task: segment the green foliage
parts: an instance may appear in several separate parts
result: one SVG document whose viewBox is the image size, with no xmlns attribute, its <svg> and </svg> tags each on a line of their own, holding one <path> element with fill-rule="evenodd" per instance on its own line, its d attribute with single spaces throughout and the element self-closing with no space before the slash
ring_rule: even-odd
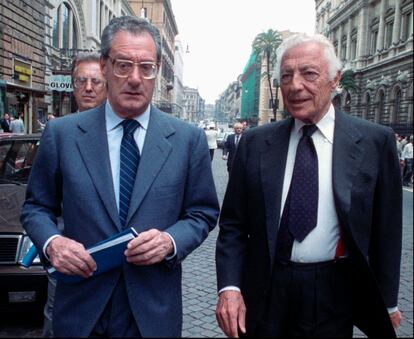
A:
<svg viewBox="0 0 414 339">
<path fill-rule="evenodd" d="M 359 91 L 359 87 L 356 84 L 354 75 L 354 71 L 350 69 L 348 69 L 341 74 L 341 78 L 339 83 L 339 87 L 348 92 L 352 91 L 357 92 Z"/>
</svg>

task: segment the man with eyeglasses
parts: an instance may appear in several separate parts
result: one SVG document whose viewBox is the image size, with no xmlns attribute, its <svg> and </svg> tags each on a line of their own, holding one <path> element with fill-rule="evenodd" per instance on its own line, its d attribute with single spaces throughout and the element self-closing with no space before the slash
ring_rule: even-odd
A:
<svg viewBox="0 0 414 339">
<path fill-rule="evenodd" d="M 219 207 L 211 169 L 209 152 L 205 134 L 202 130 L 158 110 L 151 102 L 161 58 L 161 38 L 158 30 L 145 19 L 125 16 L 113 19 L 103 32 L 101 40 L 101 66 L 108 92 L 105 104 L 78 114 L 66 116 L 48 123 L 43 135 L 28 185 L 27 198 L 22 211 L 21 222 L 42 256 L 42 260 L 60 272 L 86 278 L 77 284 L 67 284 L 57 280 L 53 317 L 53 332 L 56 337 L 181 337 L 182 324 L 181 261 L 202 243 L 217 222 Z M 122 231 L 132 226 L 140 234 L 127 244 L 123 266 L 98 275 L 94 274 L 97 266 L 86 248 Z M 64 219 L 64 231 L 57 230 L 57 218 L 61 214 Z"/>
<path fill-rule="evenodd" d="M 100 54 L 96 52 L 80 52 L 73 58 L 71 72 L 72 77 L 73 93 L 78 108 L 76 113 L 82 112 L 96 107 L 100 105 L 105 101 L 107 93 L 106 88 L 106 82 L 103 76 L 100 66 Z M 54 337 L 52 321 L 53 315 L 53 309 L 56 281 L 53 277 L 48 276 L 48 295 L 46 304 L 44 310 L 44 314 L 43 337 Z M 58 224 L 59 231 L 63 231 L 63 219 L 60 218 Z M 49 114 L 47 120 L 48 122 L 56 117 L 52 114 Z M 42 126 L 44 130 L 45 125 Z"/>
<path fill-rule="evenodd" d="M 74 59 L 72 63 L 72 69 L 71 76 L 72 74 L 73 93 L 78 109 L 78 113 L 89 109 L 94 108 L 103 103 L 106 98 L 107 93 L 106 88 L 106 82 L 103 76 L 100 66 L 100 55 L 95 52 L 80 52 Z"/>
</svg>

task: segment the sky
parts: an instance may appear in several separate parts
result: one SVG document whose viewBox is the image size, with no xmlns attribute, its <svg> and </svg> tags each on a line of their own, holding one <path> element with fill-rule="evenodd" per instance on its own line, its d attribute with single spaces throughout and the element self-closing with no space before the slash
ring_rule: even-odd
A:
<svg viewBox="0 0 414 339">
<path fill-rule="evenodd" d="M 287 30 L 298 32 L 314 33 L 315 21 L 315 0 L 255 0 L 251 1 L 241 0 L 170 0 L 179 33 L 177 37 L 182 42 L 184 53 L 188 48 L 189 52 L 184 54 L 184 85 L 198 89 L 201 96 L 209 104 L 214 104 L 219 95 L 241 74 L 250 56 L 252 43 L 257 34 L 271 29 L 280 31 Z"/>
</svg>

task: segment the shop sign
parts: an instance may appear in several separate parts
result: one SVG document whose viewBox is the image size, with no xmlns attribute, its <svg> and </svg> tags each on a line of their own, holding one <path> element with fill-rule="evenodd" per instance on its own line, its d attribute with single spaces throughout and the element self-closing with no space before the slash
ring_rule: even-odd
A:
<svg viewBox="0 0 414 339">
<path fill-rule="evenodd" d="M 71 76 L 63 75 L 52 75 L 51 77 L 50 75 L 49 89 L 53 91 L 53 90 L 58 91 L 72 92 L 73 91 L 71 79 Z"/>
<path fill-rule="evenodd" d="M 25 67 L 20 66 L 16 65 L 15 67 L 15 71 L 19 73 L 25 74 L 30 76 L 32 74 L 32 70 Z"/>
</svg>

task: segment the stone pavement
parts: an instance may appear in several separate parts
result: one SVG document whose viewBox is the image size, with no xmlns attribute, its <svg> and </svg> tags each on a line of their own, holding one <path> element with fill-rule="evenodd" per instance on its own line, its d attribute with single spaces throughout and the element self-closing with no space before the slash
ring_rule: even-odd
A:
<svg viewBox="0 0 414 339">
<path fill-rule="evenodd" d="M 182 337 L 226 337 L 217 325 L 215 317 L 215 310 L 217 298 L 216 289 L 215 258 L 214 259 L 215 244 L 218 232 L 218 227 L 216 227 L 201 246 L 186 258 L 183 263 L 183 312 L 184 316 Z M 398 337 L 413 337 L 413 230 L 412 207 L 412 192 L 404 192 L 404 199 L 410 202 L 405 204 L 405 209 L 411 209 L 408 213 L 404 212 L 403 252 L 402 257 L 399 307 L 403 314 L 403 322 L 397 333 Z M 228 178 L 225 160 L 221 160 L 221 150 L 216 150 L 212 164 L 215 183 L 220 202 L 223 200 Z M 355 330 L 354 337 L 365 337 L 359 331 Z"/>
</svg>

